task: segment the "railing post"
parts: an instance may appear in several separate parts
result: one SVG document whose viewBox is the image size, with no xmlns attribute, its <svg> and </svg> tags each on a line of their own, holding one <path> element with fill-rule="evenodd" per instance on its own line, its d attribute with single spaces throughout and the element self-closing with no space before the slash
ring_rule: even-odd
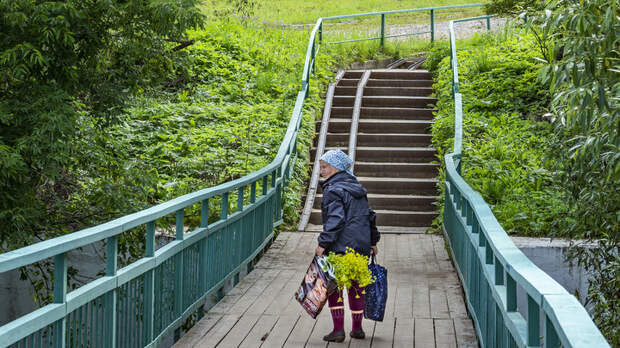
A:
<svg viewBox="0 0 620 348">
<path fill-rule="evenodd" d="M 321 24 L 319 26 L 319 44 L 323 43 L 322 42 L 322 27 L 323 23 L 321 20 Z"/>
<path fill-rule="evenodd" d="M 311 63 L 310 71 L 308 75 L 308 85 L 310 84 L 311 74 L 313 72 L 314 72 L 316 52 L 315 47 L 315 41 L 313 41 L 312 46 L 311 56 L 311 60 L 312 64 Z"/>
<path fill-rule="evenodd" d="M 385 15 L 383 12 L 381 15 L 381 38 L 380 43 L 381 41 L 381 47 L 384 48 L 385 34 Z"/>
<path fill-rule="evenodd" d="M 430 11 L 430 20 L 431 42 L 434 42 L 434 34 L 435 30 L 434 17 L 434 11 L 432 8 Z"/>
<path fill-rule="evenodd" d="M 486 20 L 487 30 L 490 31 L 491 29 L 491 23 L 490 16 L 487 16 Z"/>
<path fill-rule="evenodd" d="M 536 347 L 540 346 L 540 310 L 538 305 L 532 297 L 528 293 L 527 300 L 527 345 L 529 346 Z"/>
<path fill-rule="evenodd" d="M 230 193 L 226 192 L 222 194 L 221 205 L 221 220 L 226 220 L 228 216 L 228 196 L 229 194 Z"/>
<path fill-rule="evenodd" d="M 514 312 L 518 309 L 517 308 L 516 282 L 515 281 L 509 273 L 507 273 L 506 276 L 506 291 L 507 311 L 510 312 Z"/>
<path fill-rule="evenodd" d="M 145 342 L 151 342 L 153 339 L 154 315 L 154 270 L 152 269 L 147 271 L 145 275 L 144 300 L 144 315 L 145 319 L 144 322 Z M 146 224 L 146 246 L 145 257 L 154 257 L 155 241 L 155 222 L 151 221 Z"/>
<path fill-rule="evenodd" d="M 503 267 L 501 263 L 497 257 L 495 257 L 495 262 L 494 266 L 495 272 L 495 285 L 504 285 L 504 271 Z"/>
<path fill-rule="evenodd" d="M 244 201 L 244 188 L 246 187 L 239 187 L 238 190 L 237 209 L 238 213 L 239 212 L 243 211 Z"/>
<path fill-rule="evenodd" d="M 105 320 L 104 325 L 107 325 L 107 331 L 106 329 L 104 338 L 105 342 L 105 347 L 116 347 L 116 322 L 117 290 L 113 288 L 107 295 L 107 299 L 104 306 Z M 106 276 L 115 276 L 117 271 L 117 263 L 118 243 L 116 235 L 111 237 L 107 238 L 106 255 Z"/>
<path fill-rule="evenodd" d="M 67 286 L 67 270 L 66 253 L 62 253 L 54 257 L 54 270 L 53 293 L 53 301 L 57 304 L 62 304 L 66 302 Z M 66 345 L 66 316 L 59 320 L 59 324 L 55 326 L 54 339 L 54 347 L 64 348 Z"/>
<path fill-rule="evenodd" d="M 183 312 L 183 293 L 184 267 L 183 263 L 184 249 L 175 256 L 175 268 L 174 297 L 174 314 L 177 318 L 180 317 Z M 176 210 L 176 240 L 181 242 L 184 238 L 184 209 Z M 174 342 L 176 342 L 180 339 L 181 333 L 181 329 L 180 327 L 174 330 Z"/>
<path fill-rule="evenodd" d="M 547 315 L 545 315 L 545 327 L 544 325 L 545 331 L 545 342 L 544 347 L 547 348 L 558 348 L 560 347 L 560 343 L 559 338 L 551 321 Z"/>
<path fill-rule="evenodd" d="M 199 252 L 199 259 L 200 265 L 199 272 L 199 278 L 200 290 L 203 295 L 208 289 L 207 285 L 208 265 L 207 259 L 208 255 L 207 250 L 208 246 L 207 243 L 209 238 L 205 237 L 200 241 Z M 204 199 L 201 203 L 201 217 L 200 228 L 208 228 L 209 206 L 209 199 Z M 202 307 L 198 309 L 198 317 L 200 320 L 203 316 L 203 311 Z"/>
<path fill-rule="evenodd" d="M 256 199 L 256 181 L 254 181 L 251 185 L 250 198 L 250 202 L 251 204 L 255 203 Z"/>
</svg>

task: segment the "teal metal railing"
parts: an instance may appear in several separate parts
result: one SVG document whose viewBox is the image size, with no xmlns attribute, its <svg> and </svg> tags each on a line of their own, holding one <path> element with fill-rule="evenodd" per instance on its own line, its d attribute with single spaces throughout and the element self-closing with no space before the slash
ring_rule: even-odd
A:
<svg viewBox="0 0 620 348">
<path fill-rule="evenodd" d="M 432 43 L 435 39 L 435 13 L 442 10 L 460 9 L 484 6 L 481 4 L 466 4 L 464 5 L 445 6 L 411 9 L 375 12 L 349 15 L 335 16 L 320 18 L 318 22 L 320 36 L 322 39 L 322 22 L 332 20 L 358 18 L 376 16 L 380 16 L 380 35 L 376 37 L 361 38 L 349 40 L 345 40 L 330 42 L 325 42 L 328 44 L 336 44 L 363 41 L 372 40 L 379 40 L 382 47 L 385 45 L 385 41 L 387 38 L 391 38 L 426 34 L 430 34 L 430 39 Z M 417 12 L 428 12 L 430 20 L 429 29 L 425 31 L 390 35 L 386 35 L 386 16 L 391 15 L 410 13 L 415 13 Z"/>
<path fill-rule="evenodd" d="M 462 95 L 459 90 L 458 68 L 454 23 L 475 20 L 486 20 L 488 25 L 491 15 L 450 21 L 451 64 L 453 73 L 453 90 L 455 122 L 454 152 L 445 156 L 445 189 L 444 227 L 465 293 L 467 306 L 474 322 L 481 347 L 603 347 L 610 347 L 583 306 L 559 284 L 536 266 L 515 246 L 480 195 L 461 178 L 463 125 Z M 518 287 L 527 294 L 526 316 L 521 315 L 517 307 L 517 291 Z"/>
</svg>

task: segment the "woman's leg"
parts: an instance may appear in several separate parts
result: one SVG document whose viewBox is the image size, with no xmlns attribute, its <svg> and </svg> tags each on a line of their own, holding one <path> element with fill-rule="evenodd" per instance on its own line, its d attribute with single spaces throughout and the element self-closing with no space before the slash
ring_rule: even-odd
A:
<svg viewBox="0 0 620 348">
<path fill-rule="evenodd" d="M 344 303 L 342 298 L 343 292 L 341 291 L 335 291 L 330 295 L 328 297 L 328 302 L 333 322 L 334 327 L 333 332 L 342 331 L 344 330 Z"/>
<path fill-rule="evenodd" d="M 362 329 L 362 322 L 365 304 L 365 296 L 363 292 L 364 288 L 359 286 L 358 284 L 354 282 L 352 287 L 348 290 L 348 294 L 349 304 L 352 314 L 352 333 Z"/>
</svg>

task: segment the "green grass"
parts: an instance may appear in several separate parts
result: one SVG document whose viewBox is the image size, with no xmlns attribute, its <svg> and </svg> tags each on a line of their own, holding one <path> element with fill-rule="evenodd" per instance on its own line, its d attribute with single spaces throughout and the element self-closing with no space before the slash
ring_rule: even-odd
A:
<svg viewBox="0 0 620 348">
<path fill-rule="evenodd" d="M 227 0 L 211 0 L 205 2 L 204 7 L 206 13 L 211 16 L 220 14 L 227 10 L 234 12 L 234 4 L 243 2 L 256 4 L 251 14 L 256 17 L 256 21 L 274 24 L 306 24 L 313 23 L 320 17 L 336 16 L 360 13 L 417 8 L 482 3 L 486 3 L 486 0 L 477 1 L 473 0 L 421 0 L 417 1 L 387 0 L 361 0 L 337 1 L 319 0 L 303 2 L 296 0 L 250 0 L 246 1 L 240 0 L 233 1 Z M 398 15 L 388 16 L 388 21 L 395 23 L 408 23 L 413 18 L 417 24 L 422 17 L 428 22 L 428 12 L 421 15 Z M 458 10 L 455 12 L 476 15 L 483 12 L 479 9 Z M 439 16 L 449 16 L 452 11 L 446 10 L 435 14 Z"/>
</svg>

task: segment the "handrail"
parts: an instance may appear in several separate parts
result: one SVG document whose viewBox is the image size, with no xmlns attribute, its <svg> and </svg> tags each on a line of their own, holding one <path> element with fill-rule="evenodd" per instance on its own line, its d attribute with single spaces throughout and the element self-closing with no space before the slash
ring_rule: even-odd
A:
<svg viewBox="0 0 620 348">
<path fill-rule="evenodd" d="M 337 74 L 334 82 L 329 85 L 325 100 L 320 132 L 315 154 L 315 158 L 312 172 L 304 206 L 297 229 L 299 231 L 304 231 L 309 222 L 319 182 L 320 170 L 320 158 L 322 153 L 324 152 L 329 123 L 331 115 L 331 107 L 336 86 L 341 78 L 343 77 L 345 72 L 341 69 Z"/>
<path fill-rule="evenodd" d="M 371 73 L 368 69 L 362 75 L 356 89 L 356 94 L 353 109 L 351 122 L 350 129 L 349 141 L 348 146 L 348 155 L 352 161 L 350 170 L 353 171 L 354 170 L 356 155 L 357 143 L 358 127 L 359 123 L 364 91 L 365 88 Z"/>
<path fill-rule="evenodd" d="M 450 21 L 451 64 L 453 71 L 453 89 L 455 121 L 454 151 L 444 157 L 446 175 L 445 186 L 444 229 L 453 254 L 457 270 L 465 291 L 467 306 L 474 322 L 481 347 L 497 347 L 516 346 L 520 347 L 541 346 L 541 336 L 544 341 L 544 347 L 587 347 L 610 347 L 582 305 L 559 284 L 536 266 L 515 246 L 480 195 L 467 184 L 460 174 L 462 147 L 462 96 L 459 92 L 456 47 L 453 23 L 474 20 L 487 19 L 487 29 L 491 15 Z M 522 316 L 517 309 L 517 285 L 527 293 L 527 317 Z M 539 332 L 542 324 L 544 332 Z M 541 309 L 544 318 L 540 317 Z"/>
<path fill-rule="evenodd" d="M 441 10 L 452 9 L 478 7 L 482 7 L 484 4 L 463 4 L 465 5 L 442 6 L 411 9 L 399 10 L 382 11 L 348 15 L 334 16 L 326 17 L 319 19 L 321 22 L 321 32 L 322 30 L 322 22 L 324 21 L 340 19 L 376 16 L 381 15 L 381 23 L 380 36 L 376 37 L 363 38 L 359 39 L 347 40 L 331 42 L 327 42 L 327 44 L 334 44 L 355 42 L 371 40 L 381 40 L 381 46 L 384 46 L 386 38 L 409 36 L 424 34 L 430 33 L 432 43 L 434 41 L 435 25 L 435 11 Z M 386 15 L 417 12 L 421 12 L 424 11 L 429 11 L 430 15 L 430 27 L 428 31 L 391 35 L 385 35 L 385 23 Z"/>
</svg>

